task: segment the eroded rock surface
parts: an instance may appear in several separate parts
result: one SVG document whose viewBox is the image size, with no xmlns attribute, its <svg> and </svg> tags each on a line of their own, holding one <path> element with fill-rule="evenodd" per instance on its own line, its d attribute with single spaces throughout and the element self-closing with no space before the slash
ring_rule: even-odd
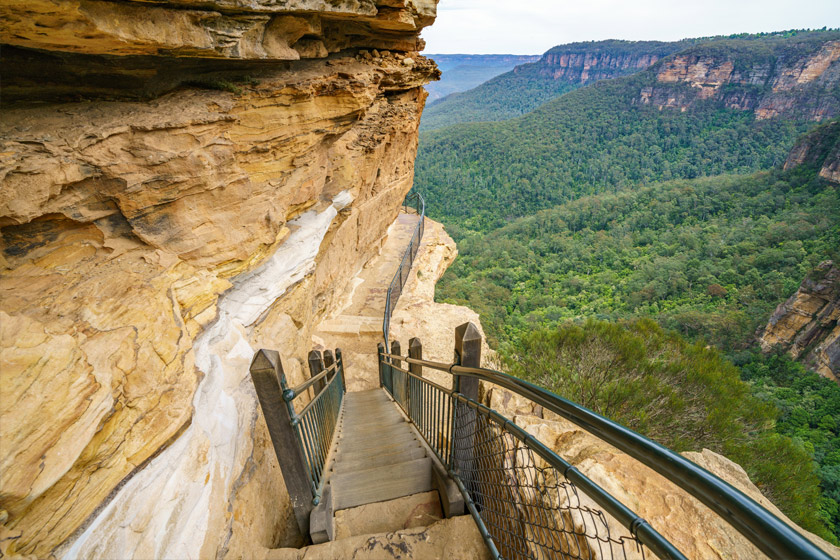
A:
<svg viewBox="0 0 840 560">
<path fill-rule="evenodd" d="M 832 93 L 840 83 L 840 40 L 828 40 L 823 42 L 814 41 L 809 44 L 771 45 L 763 52 L 756 52 L 747 40 L 740 44 L 735 40 L 729 48 L 717 49 L 714 43 L 689 50 L 662 61 L 656 69 L 656 83 L 642 89 L 638 102 L 661 108 L 670 107 L 685 109 L 709 99 L 722 103 L 727 108 L 753 111 L 758 119 L 769 119 L 780 116 L 818 121 L 832 119 L 840 114 L 840 105 Z M 675 89 L 672 84 L 685 84 L 685 89 Z"/>
<path fill-rule="evenodd" d="M 759 342 L 766 353 L 779 348 L 785 349 L 792 358 L 801 360 L 819 374 L 837 381 L 840 377 L 840 269 L 831 261 L 825 261 L 809 274 L 795 294 L 776 308 L 767 325 L 759 335 Z"/>
<path fill-rule="evenodd" d="M 164 55 L 243 59 L 297 60 L 303 58 L 322 58 L 348 48 L 362 46 L 403 51 L 420 51 L 418 31 L 434 21 L 437 0 L 296 0 L 289 2 L 222 0 L 131 1 L 75 0 L 56 2 L 48 0 L 7 0 L 0 7 L 0 35 L 4 44 L 35 49 L 92 54 L 125 55 Z"/>
<path fill-rule="evenodd" d="M 267 550 L 255 557 L 264 560 L 316 560 L 351 559 L 357 560 L 396 559 L 410 560 L 430 558 L 443 558 L 455 560 L 487 560 L 491 557 L 472 518 L 467 515 L 443 520 L 428 527 L 409 529 L 394 532 L 357 536 L 300 549 L 281 549 Z"/>
<path fill-rule="evenodd" d="M 39 64 L 49 58 L 58 69 L 82 68 L 114 78 L 124 66 L 141 85 L 167 72 L 168 61 L 177 60 L 178 80 L 125 96 L 125 87 L 104 84 L 88 102 L 51 104 L 51 92 L 66 89 L 56 77 L 39 103 L 4 104 L 0 132 L 0 391 L 0 505 L 5 554 L 121 557 L 250 556 L 255 547 L 289 546 L 300 541 L 247 371 L 250 356 L 259 346 L 280 350 L 291 384 L 304 380 L 302 365 L 315 324 L 337 306 L 353 273 L 374 255 L 412 182 L 419 118 L 425 97 L 421 86 L 436 74 L 435 66 L 416 53 L 419 29 L 433 20 L 435 2 L 158 2 L 81 2 L 6 2 L 2 8 L 2 40 Z M 232 85 L 183 87 L 208 71 L 237 72 L 244 68 L 254 73 Z M 155 58 L 161 53 L 195 57 L 296 59 L 254 66 Z M 9 69 L 21 84 L 33 79 L 20 68 Z M 358 46 L 397 49 L 364 56 Z M 279 38 L 300 35 L 285 42 L 298 54 L 281 50 Z M 20 47 L 62 50 L 55 55 Z M 320 40 L 326 47 L 304 52 Z"/>
</svg>

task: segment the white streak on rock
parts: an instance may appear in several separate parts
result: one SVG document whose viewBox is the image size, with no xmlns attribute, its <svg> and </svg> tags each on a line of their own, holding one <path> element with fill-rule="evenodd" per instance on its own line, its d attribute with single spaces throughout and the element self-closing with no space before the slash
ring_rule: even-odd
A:
<svg viewBox="0 0 840 560">
<path fill-rule="evenodd" d="M 196 339 L 194 346 L 196 365 L 205 375 L 193 399 L 194 413 L 191 425 L 177 440 L 128 481 L 74 542 L 65 544 L 57 553 L 64 558 L 115 557 L 126 558 L 197 558 L 206 540 L 214 537 L 212 531 L 222 529 L 232 486 L 251 454 L 253 441 L 250 431 L 256 414 L 256 396 L 248 377 L 248 367 L 254 351 L 248 342 L 249 329 L 290 287 L 313 271 L 320 245 L 338 211 L 353 200 L 345 191 L 336 196 L 333 204 L 322 212 L 310 211 L 288 223 L 293 232 L 271 258 L 258 268 L 235 279 L 233 288 L 220 299 L 218 319 Z"/>
</svg>

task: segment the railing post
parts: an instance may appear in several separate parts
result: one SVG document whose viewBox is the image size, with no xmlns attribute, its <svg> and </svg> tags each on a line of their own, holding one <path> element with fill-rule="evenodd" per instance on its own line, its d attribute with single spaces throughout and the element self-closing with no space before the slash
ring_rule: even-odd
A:
<svg viewBox="0 0 840 560">
<path fill-rule="evenodd" d="M 336 348 L 335 353 L 335 358 L 338 365 L 338 373 L 341 377 L 342 389 L 342 393 L 346 392 L 346 381 L 343 356 L 342 352 L 340 348 Z"/>
<path fill-rule="evenodd" d="M 455 331 L 455 363 L 467 367 L 480 367 L 481 355 L 481 335 L 473 323 L 469 322 L 457 327 Z M 456 374 L 453 381 L 454 390 L 473 400 L 478 402 L 478 395 L 479 379 L 472 377 L 460 376 Z"/>
<path fill-rule="evenodd" d="M 413 359 L 422 360 L 422 344 L 419 338 L 415 337 L 409 340 L 408 356 Z M 409 390 L 410 386 L 418 387 L 417 383 L 413 383 L 410 377 L 406 376 L 405 392 L 406 410 L 413 411 L 412 404 L 412 396 Z M 418 364 L 409 364 L 409 371 L 414 375 L 418 377 L 422 377 L 422 366 Z"/>
<path fill-rule="evenodd" d="M 310 477 L 306 468 L 305 459 L 297 438 L 288 407 L 283 398 L 281 388 L 286 385 L 285 377 L 278 351 L 260 349 L 255 355 L 250 366 L 250 372 L 270 436 L 283 476 L 299 529 L 308 543 L 309 537 L 309 519 L 313 504 L 313 496 Z"/>
<path fill-rule="evenodd" d="M 320 351 L 316 350 L 312 350 L 308 356 L 308 362 L 310 370 L 310 378 L 314 377 L 320 373 L 325 369 L 323 358 Z M 326 384 L 326 380 L 322 379 L 313 384 L 314 396 L 317 396 L 324 388 Z"/>
<path fill-rule="evenodd" d="M 384 387 L 385 363 L 384 364 L 385 345 L 383 342 L 379 342 L 377 345 L 379 361 L 378 365 L 379 367 L 379 383 L 380 387 Z"/>
<path fill-rule="evenodd" d="M 408 356 L 413 359 L 422 360 L 422 344 L 419 338 L 415 337 L 409 340 L 409 345 Z M 409 370 L 413 374 L 419 377 L 422 377 L 422 366 L 418 364 L 409 364 Z"/>
<path fill-rule="evenodd" d="M 327 349 L 323 351 L 324 367 L 329 368 L 335 363 L 335 359 L 331 350 Z M 331 375 L 327 376 L 329 378 L 325 381 L 329 382 L 334 376 L 336 372 Z"/>
<path fill-rule="evenodd" d="M 482 507 L 473 476 L 476 467 L 475 458 L 475 442 L 478 429 L 478 416 L 475 409 L 466 405 L 459 405 L 456 399 L 453 418 L 452 437 L 451 466 L 461 477 L 466 488 L 478 507 Z M 469 322 L 456 327 L 455 334 L 454 360 L 456 364 L 466 367 L 480 367 L 481 349 L 481 336 L 474 324 Z M 479 379 L 455 374 L 453 381 L 453 389 L 472 401 L 478 401 Z M 456 440 L 460 440 L 457 449 L 455 444 Z"/>
<path fill-rule="evenodd" d="M 393 397 L 397 400 L 397 388 L 394 384 L 394 371 L 389 366 L 388 373 L 388 383 L 389 389 Z M 401 346 L 398 340 L 391 343 L 391 355 L 401 355 Z M 389 362 L 397 367 L 401 367 L 401 361 L 397 359 L 390 359 Z"/>
</svg>

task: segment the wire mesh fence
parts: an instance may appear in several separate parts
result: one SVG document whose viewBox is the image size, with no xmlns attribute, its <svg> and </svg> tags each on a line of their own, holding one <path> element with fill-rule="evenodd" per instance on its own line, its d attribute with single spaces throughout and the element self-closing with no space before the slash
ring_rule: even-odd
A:
<svg viewBox="0 0 840 560">
<path fill-rule="evenodd" d="M 512 560 L 537 559 L 642 559 L 647 557 L 644 547 L 615 521 L 611 520 L 557 469 L 549 465 L 534 453 L 520 433 L 508 428 L 508 424 L 497 419 L 484 408 L 456 400 L 453 448 L 451 468 L 469 493 L 482 520 L 494 542 L 501 558 Z"/>
</svg>

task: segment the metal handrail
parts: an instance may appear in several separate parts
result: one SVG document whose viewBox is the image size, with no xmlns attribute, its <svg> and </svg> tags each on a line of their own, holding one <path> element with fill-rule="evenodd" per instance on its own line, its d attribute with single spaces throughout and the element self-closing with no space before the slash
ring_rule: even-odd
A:
<svg viewBox="0 0 840 560">
<path fill-rule="evenodd" d="M 467 367 L 454 364 L 446 364 L 391 354 L 383 354 L 383 358 L 394 359 L 452 374 L 471 377 L 506 388 L 563 417 L 646 465 L 698 499 L 722 518 L 770 558 L 802 558 L 828 560 L 828 555 L 791 527 L 732 485 L 676 453 L 625 427 L 549 391 L 505 373 L 485 368 Z M 549 462 L 552 462 L 544 453 L 556 455 L 529 435 L 528 446 L 537 445 L 531 448 Z M 599 501 L 599 505 L 620 520 L 627 521 L 626 515 Z M 647 529 L 637 525 L 634 530 L 640 541 L 655 551 L 653 547 L 641 539 Z M 473 402 L 459 394 L 457 399 Z"/>
<path fill-rule="evenodd" d="M 398 371 L 431 387 L 466 406 L 484 411 L 486 415 L 491 416 L 509 432 L 519 439 L 564 476 L 580 488 L 608 513 L 629 530 L 631 534 L 660 558 L 671 559 L 685 559 L 686 557 L 659 533 L 644 519 L 616 499 L 572 465 L 513 422 L 496 411 L 470 399 L 452 389 L 447 389 L 424 378 L 390 363 L 388 366 L 391 371 Z M 448 469 L 450 475 L 458 484 L 464 494 L 468 494 L 457 474 L 452 468 L 452 458 L 439 455 L 433 442 L 429 441 L 424 432 L 418 431 L 428 446 Z M 449 371 L 449 365 L 390 354 L 386 354 L 382 356 L 394 360 L 402 360 L 414 364 L 421 365 L 442 371 Z"/>
<path fill-rule="evenodd" d="M 345 392 L 343 359 L 341 353 L 337 350 L 335 362 L 313 377 L 294 388 L 288 388 L 284 375 L 280 381 L 282 396 L 285 401 L 297 443 L 301 451 L 313 498 L 312 505 L 318 505 L 326 478 L 326 466 Z M 300 412 L 296 412 L 293 401 L 315 383 L 331 374 L 324 386 Z"/>
<path fill-rule="evenodd" d="M 284 390 L 284 399 L 290 401 L 302 394 L 310 387 L 325 377 L 331 372 L 336 370 L 338 366 L 338 362 L 336 362 L 322 371 L 322 372 L 294 388 Z"/>
<path fill-rule="evenodd" d="M 401 294 L 404 285 L 408 278 L 408 272 L 415 257 L 424 232 L 425 218 L 425 200 L 419 192 L 411 192 L 405 198 L 403 206 L 404 211 L 407 212 L 409 199 L 415 199 L 419 218 L 409 245 L 404 253 L 399 266 L 387 290 L 383 322 L 383 337 L 386 350 L 390 350 L 389 333 L 391 316 Z"/>
</svg>

